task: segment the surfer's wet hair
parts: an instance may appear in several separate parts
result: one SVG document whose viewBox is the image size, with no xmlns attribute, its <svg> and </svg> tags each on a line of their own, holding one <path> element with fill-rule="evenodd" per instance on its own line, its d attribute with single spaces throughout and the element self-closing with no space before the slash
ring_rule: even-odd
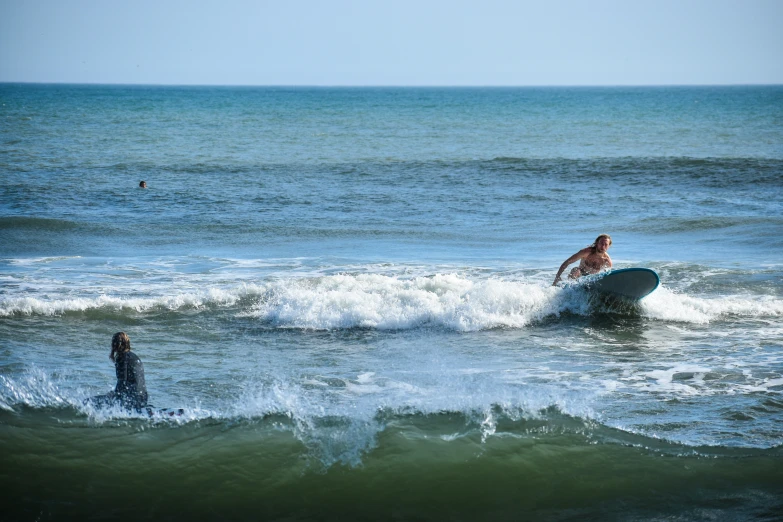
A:
<svg viewBox="0 0 783 522">
<path fill-rule="evenodd" d="M 609 234 L 600 234 L 590 246 L 593 252 L 597 252 L 597 246 L 598 242 L 602 239 L 608 239 L 610 247 L 612 243 L 612 240 Z"/>
<path fill-rule="evenodd" d="M 116 361 L 116 358 L 119 353 L 125 352 L 131 350 L 130 337 L 124 332 L 116 332 L 112 338 L 110 357 L 111 361 Z"/>
</svg>

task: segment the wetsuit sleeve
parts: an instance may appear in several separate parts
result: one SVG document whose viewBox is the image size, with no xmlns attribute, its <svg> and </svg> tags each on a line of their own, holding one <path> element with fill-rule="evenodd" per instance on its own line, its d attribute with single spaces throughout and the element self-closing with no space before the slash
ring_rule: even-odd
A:
<svg viewBox="0 0 783 522">
<path fill-rule="evenodd" d="M 123 354 L 118 354 L 115 363 L 115 370 L 117 381 L 115 388 L 115 393 L 119 394 L 123 393 L 127 383 L 128 367 L 127 362 L 128 364 L 127 357 Z"/>
<path fill-rule="evenodd" d="M 142 361 L 136 356 L 133 361 L 133 372 L 135 376 L 136 388 L 138 395 L 142 402 L 146 404 L 148 397 L 148 395 L 146 387 L 144 370 Z"/>
</svg>

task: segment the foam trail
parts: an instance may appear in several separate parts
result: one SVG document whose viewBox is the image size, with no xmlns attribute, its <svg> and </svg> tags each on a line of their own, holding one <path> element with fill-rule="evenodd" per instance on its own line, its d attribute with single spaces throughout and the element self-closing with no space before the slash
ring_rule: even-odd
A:
<svg viewBox="0 0 783 522">
<path fill-rule="evenodd" d="M 783 316 L 783 301 L 767 296 L 758 297 L 736 296 L 726 296 L 707 299 L 694 297 L 676 293 L 664 287 L 659 287 L 656 291 L 641 301 L 642 310 L 645 316 L 656 320 L 705 324 L 723 317 L 733 316 L 748 317 L 778 317 Z"/>
</svg>

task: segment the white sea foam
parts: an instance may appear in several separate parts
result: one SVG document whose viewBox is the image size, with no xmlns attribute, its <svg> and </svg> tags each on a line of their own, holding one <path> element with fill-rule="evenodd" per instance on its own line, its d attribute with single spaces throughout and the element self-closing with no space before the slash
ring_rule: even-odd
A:
<svg viewBox="0 0 783 522">
<path fill-rule="evenodd" d="M 169 310 L 194 309 L 212 305 L 232 305 L 245 295 L 257 293 L 254 289 L 245 286 L 229 290 L 221 288 L 210 288 L 198 291 L 181 293 L 167 296 L 143 297 L 132 297 L 105 295 L 75 298 L 11 297 L 0 299 L 0 317 L 16 315 L 33 315 L 56 316 L 72 312 L 83 312 L 100 309 L 118 312 L 129 310 L 140 312 L 161 308 Z"/>
<path fill-rule="evenodd" d="M 428 325 L 441 326 L 460 331 L 473 331 L 500 327 L 521 328 L 550 316 L 557 316 L 565 312 L 586 316 L 595 311 L 586 292 L 578 288 L 555 288 L 537 283 L 491 279 L 473 279 L 454 274 L 445 274 L 407 279 L 373 274 L 361 275 L 341 275 L 278 281 L 265 286 L 264 297 L 251 313 L 262 319 L 283 327 L 314 329 L 335 329 L 357 327 L 384 329 L 405 329 Z M 641 311 L 645 316 L 655 320 L 702 324 L 724 317 L 778 317 L 783 315 L 783 301 L 769 297 L 728 296 L 711 298 L 699 298 L 675 293 L 662 287 L 641 302 Z"/>
<path fill-rule="evenodd" d="M 767 296 L 752 297 L 748 296 L 725 296 L 710 298 L 699 298 L 673 292 L 662 286 L 640 302 L 644 315 L 650 318 L 665 321 L 670 321 L 699 324 L 706 324 L 719 318 L 732 316 L 745 317 L 778 317 L 783 316 L 783 300 L 777 299 Z"/>
<path fill-rule="evenodd" d="M 56 256 L 54 257 L 48 257 L 26 258 L 17 258 L 9 259 L 8 262 L 13 265 L 23 266 L 27 266 L 41 264 L 53 263 L 61 261 L 76 259 L 80 259 L 82 256 Z"/>
<path fill-rule="evenodd" d="M 607 393 L 651 392 L 665 396 L 685 398 L 701 396 L 725 396 L 741 394 L 754 394 L 758 392 L 773 392 L 783 384 L 783 379 L 779 375 L 746 368 L 738 368 L 739 364 L 721 358 L 719 364 L 710 365 L 711 360 L 694 363 L 683 363 L 672 365 L 659 365 L 655 368 L 642 370 L 626 368 L 616 380 L 605 379 L 601 382 Z M 770 361 L 768 367 L 780 366 L 778 361 Z"/>
<path fill-rule="evenodd" d="M 521 327 L 547 316 L 560 313 L 571 305 L 560 290 L 535 284 L 490 279 L 474 280 L 453 274 L 445 274 L 407 279 L 371 274 L 341 275 L 275 282 L 268 285 L 266 294 L 253 312 L 257 317 L 280 326 L 315 329 L 333 329 L 357 327 L 385 329 L 406 329 L 426 325 L 443 326 L 461 331 L 470 331 L 499 327 Z"/>
<path fill-rule="evenodd" d="M 13 404 L 20 404 L 37 407 L 50 406 L 64 406 L 73 405 L 77 402 L 53 380 L 50 375 L 38 368 L 32 367 L 16 379 L 0 375 L 0 402 L 7 406 L 3 409 L 10 409 Z"/>
<path fill-rule="evenodd" d="M 496 328 L 519 328 L 566 312 L 579 315 L 589 315 L 597 311 L 585 290 L 578 287 L 556 288 L 537 281 L 468 276 L 454 273 L 412 277 L 363 273 L 274 279 L 264 282 L 229 285 L 200 285 L 193 281 L 148 285 L 143 296 L 127 288 L 122 295 L 103 293 L 74 297 L 72 288 L 34 292 L 18 290 L 0 298 L 0 317 L 19 315 L 57 316 L 68 313 L 101 310 L 117 313 L 128 311 L 142 313 L 152 310 L 197 310 L 212 307 L 236 307 L 238 316 L 255 317 L 278 327 L 322 330 L 352 328 L 371 328 L 389 330 L 436 326 L 461 331 L 473 331 Z M 643 316 L 660 321 L 703 324 L 725 317 L 777 318 L 783 315 L 783 301 L 769 296 L 734 296 L 694 297 L 661 287 L 640 303 Z"/>
<path fill-rule="evenodd" d="M 702 393 L 705 374 L 710 371 L 710 368 L 698 365 L 684 364 L 669 368 L 652 370 L 640 373 L 640 377 L 644 378 L 642 381 L 647 388 L 654 391 L 674 392 L 679 395 L 698 395 Z M 681 380 L 675 377 L 681 376 Z"/>
</svg>

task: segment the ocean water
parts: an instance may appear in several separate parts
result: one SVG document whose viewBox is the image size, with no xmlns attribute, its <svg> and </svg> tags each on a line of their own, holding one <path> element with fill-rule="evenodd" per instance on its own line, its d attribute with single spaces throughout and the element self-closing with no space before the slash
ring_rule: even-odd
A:
<svg viewBox="0 0 783 522">
<path fill-rule="evenodd" d="M 537 88 L 228 88 L 0 84 L 0 482 L 5 520 L 536 520 L 782 520 L 783 495 L 783 87 Z M 612 234 L 614 267 L 646 266 L 659 272 L 662 286 L 636 306 L 605 302 L 578 286 L 551 287 L 559 263 L 603 233 Z M 182 416 L 93 409 L 82 401 L 114 387 L 109 339 L 124 330 L 144 363 L 150 401 L 157 408 L 182 408 Z"/>
</svg>

